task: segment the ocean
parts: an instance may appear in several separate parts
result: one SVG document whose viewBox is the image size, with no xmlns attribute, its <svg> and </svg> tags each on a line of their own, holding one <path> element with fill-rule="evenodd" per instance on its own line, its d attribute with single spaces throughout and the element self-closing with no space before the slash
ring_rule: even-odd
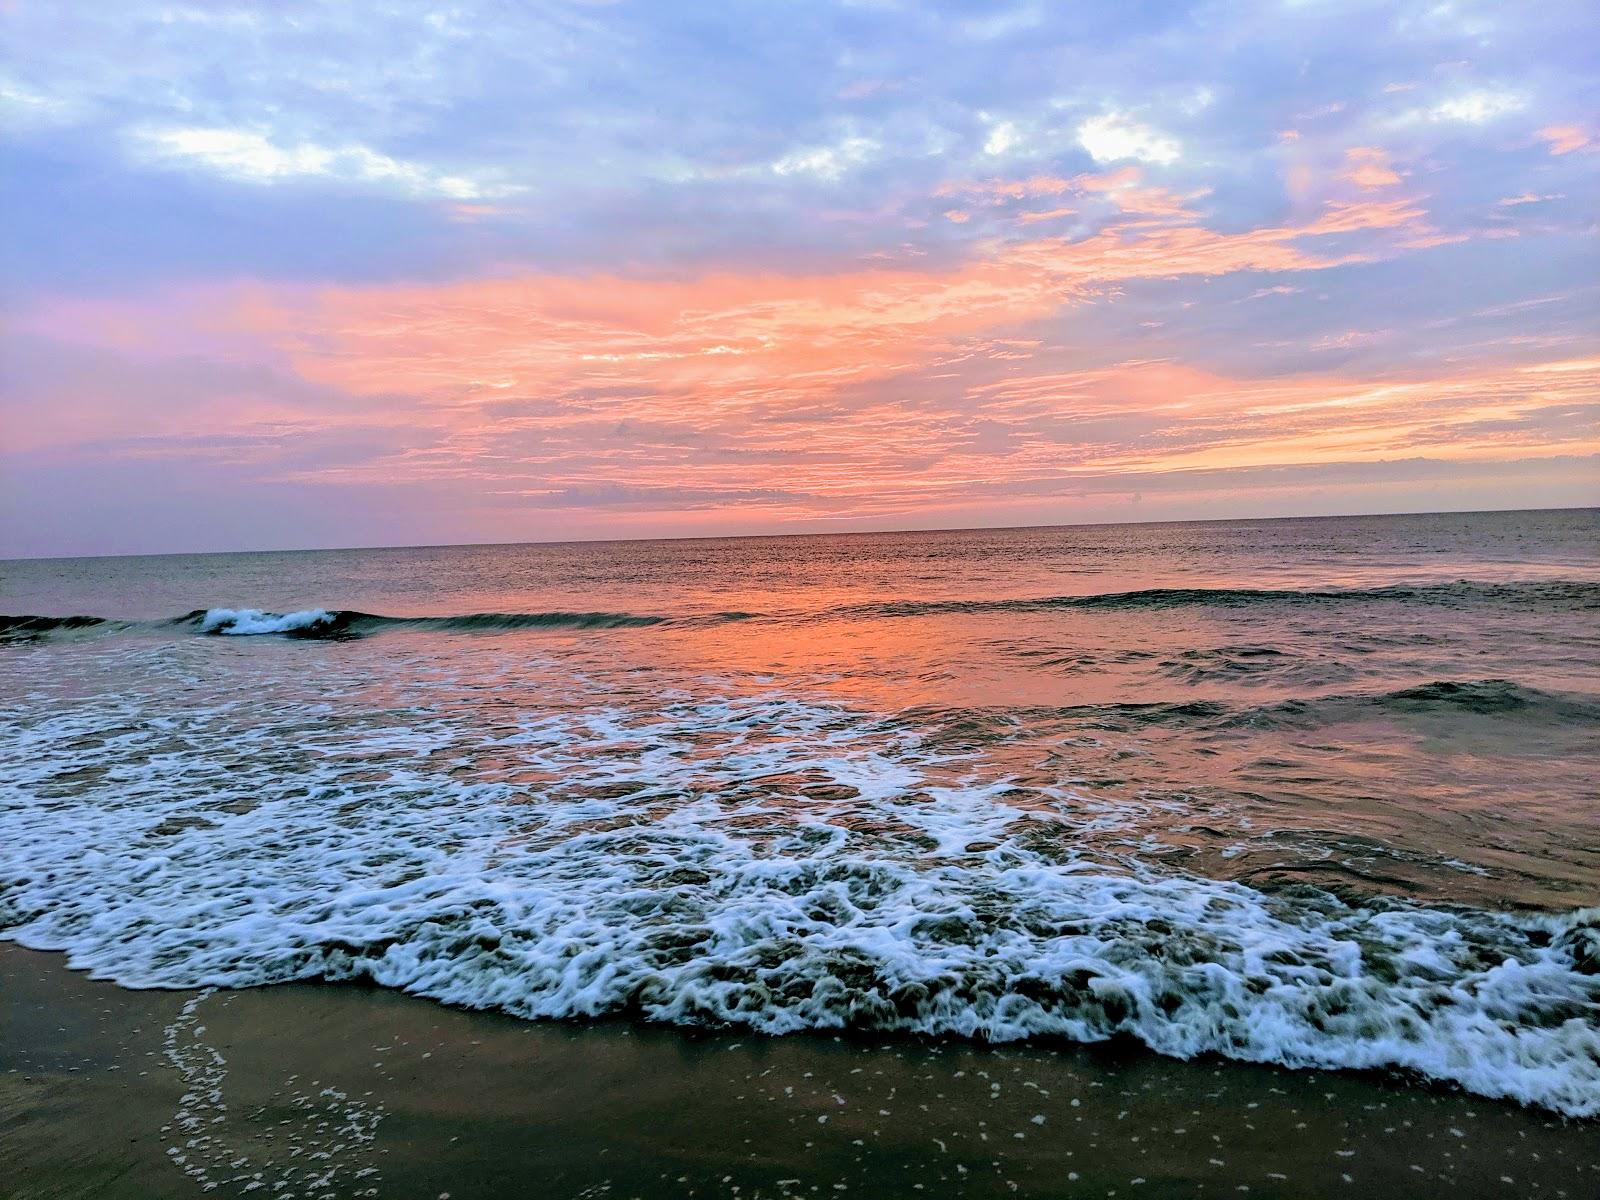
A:
<svg viewBox="0 0 1600 1200">
<path fill-rule="evenodd" d="M 988 1041 L 1134 1041 L 1162 1055 L 1394 1072 L 1575 1117 L 1600 1113 L 1600 512 L 1564 511 L 935 532 L 19 561 L 0 564 L 0 683 L 0 935 L 128 988 L 250 987 L 293 980 L 353 980 L 525 1018 L 614 1019 L 782 1034 L 815 1029 Z"/>
</svg>

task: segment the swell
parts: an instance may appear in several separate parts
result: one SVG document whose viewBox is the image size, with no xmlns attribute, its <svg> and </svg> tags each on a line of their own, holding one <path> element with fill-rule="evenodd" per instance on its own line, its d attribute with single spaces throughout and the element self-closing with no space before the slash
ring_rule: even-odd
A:
<svg viewBox="0 0 1600 1200">
<path fill-rule="evenodd" d="M 1520 722 L 1578 725 L 1600 725 L 1600 698 L 1589 694 L 1545 691 L 1500 678 L 1473 680 L 1438 680 L 1375 694 L 1336 695 L 1307 700 L 1293 699 L 1232 714 L 1232 723 L 1281 727 L 1327 724 L 1370 716 L 1445 716 L 1468 715 L 1515 718 Z"/>
<path fill-rule="evenodd" d="M 1585 581 L 1550 581 L 1486 583 L 1463 580 L 1447 584 L 1313 589 L 1200 588 L 1158 588 L 1110 593 L 1005 599 L 899 600 L 856 605 L 834 611 L 866 616 L 900 617 L 957 613 L 1022 613 L 1060 610 L 1133 611 L 1199 607 L 1231 609 L 1264 606 L 1287 607 L 1380 604 L 1400 604 L 1453 607 L 1512 606 L 1552 611 L 1584 611 L 1600 608 L 1600 583 Z"/>
<path fill-rule="evenodd" d="M 109 621 L 104 618 L 82 615 L 56 617 L 36 615 L 0 615 L 0 641 L 13 640 L 33 640 L 53 634 L 110 625 Z"/>
<path fill-rule="evenodd" d="M 1367 693 L 1347 693 L 1289 699 L 1261 705 L 1240 705 L 1212 699 L 1171 702 L 1129 702 L 1042 707 L 1034 706 L 987 710 L 916 707 L 903 710 L 897 719 L 904 728 L 968 729 L 979 742 L 1002 737 L 1010 725 L 1066 721 L 1092 728 L 1131 730 L 1154 728 L 1187 729 L 1202 733 L 1235 730 L 1301 729 L 1379 718 L 1483 716 L 1514 719 L 1518 725 L 1600 726 L 1600 696 L 1583 693 L 1549 691 L 1498 678 L 1474 680 L 1436 680 L 1396 689 Z"/>
<path fill-rule="evenodd" d="M 38 639 L 82 629 L 121 630 L 167 625 L 215 635 L 272 634 L 297 638 L 354 638 L 391 629 L 409 628 L 461 633 L 487 633 L 560 628 L 601 630 L 669 625 L 709 625 L 759 619 L 817 620 L 850 617 L 865 619 L 967 614 L 1158 611 L 1187 608 L 1238 609 L 1256 607 L 1355 606 L 1386 604 L 1452 608 L 1510 608 L 1554 614 L 1600 611 L 1600 583 L 1579 580 L 1487 583 L 1464 580 L 1448 584 L 1339 589 L 1161 588 L 1108 593 L 1020 598 L 880 601 L 772 614 L 735 611 L 695 614 L 647 614 L 607 611 L 486 612 L 414 617 L 389 616 L 350 609 L 310 609 L 278 614 L 255 609 L 197 609 L 165 622 L 119 621 L 97 616 L 0 616 L 0 640 Z"/>
<path fill-rule="evenodd" d="M 125 621 L 93 616 L 0 615 L 0 642 L 38 641 L 77 632 L 155 632 L 178 629 L 215 637 L 272 635 L 299 640 L 341 640 L 359 638 L 389 630 L 412 629 L 457 633 L 494 633 L 544 629 L 596 630 L 638 628 L 662 625 L 702 625 L 749 619 L 749 614 L 732 612 L 683 617 L 601 611 L 487 612 L 440 616 L 398 617 L 344 609 L 314 609 L 277 613 L 254 609 L 211 609 L 196 609 L 177 617 L 155 621 Z"/>
</svg>

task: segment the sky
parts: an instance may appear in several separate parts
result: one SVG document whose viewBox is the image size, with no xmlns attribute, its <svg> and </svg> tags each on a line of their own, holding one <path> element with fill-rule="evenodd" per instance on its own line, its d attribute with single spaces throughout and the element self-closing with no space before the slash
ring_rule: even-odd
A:
<svg viewBox="0 0 1600 1200">
<path fill-rule="evenodd" d="M 1591 2 L 914 2 L 618 3 L 0 0 L 0 557 L 887 529 L 1600 504 L 1600 19 Z"/>
</svg>

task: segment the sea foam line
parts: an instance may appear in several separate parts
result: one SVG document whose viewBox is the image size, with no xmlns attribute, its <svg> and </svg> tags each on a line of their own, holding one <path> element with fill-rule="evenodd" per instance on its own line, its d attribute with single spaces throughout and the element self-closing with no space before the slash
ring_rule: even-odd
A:
<svg viewBox="0 0 1600 1200">
<path fill-rule="evenodd" d="M 913 733 L 836 705 L 780 695 L 662 700 L 651 711 L 603 706 L 518 716 L 514 729 L 491 734 L 432 713 L 360 712 L 331 729 L 320 711 L 264 720 L 248 699 L 155 722 L 133 701 L 90 700 L 55 714 L 8 709 L 0 753 L 0 936 L 69 954 L 73 965 L 134 987 L 250 986 L 294 979 L 364 979 L 455 1004 L 537 1018 L 625 1013 L 653 1021 L 741 1026 L 769 1033 L 850 1028 L 1006 1040 L 1044 1036 L 1091 1042 L 1123 1034 L 1179 1058 L 1204 1053 L 1294 1066 L 1399 1068 L 1578 1117 L 1600 1113 L 1600 910 L 1526 916 L 1401 904 L 1351 905 L 1314 891 L 1275 896 L 1234 884 L 1093 863 L 1072 851 L 1077 829 L 1103 812 L 1025 813 L 1006 802 L 1008 784 L 970 756 L 934 753 Z M 469 750 L 519 764 L 515 782 L 478 782 L 447 769 Z M 51 780 L 88 767 L 100 778 L 65 802 Z"/>
</svg>

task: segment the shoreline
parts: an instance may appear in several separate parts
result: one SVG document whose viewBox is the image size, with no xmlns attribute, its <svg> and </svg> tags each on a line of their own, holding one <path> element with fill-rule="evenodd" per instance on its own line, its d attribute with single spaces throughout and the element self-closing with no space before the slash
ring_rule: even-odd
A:
<svg viewBox="0 0 1600 1200">
<path fill-rule="evenodd" d="M 774 1039 L 749 1033 L 603 1023 L 529 1022 L 495 1013 L 466 1011 L 367 985 L 310 983 L 211 993 L 127 990 L 66 968 L 64 957 L 0 941 L 0 1148 L 13 1197 L 249 1195 L 275 1196 L 566 1197 L 1003 1196 L 1592 1196 L 1600 1186 L 1600 1124 L 1378 1075 L 1167 1059 L 1128 1045 L 1005 1045 L 807 1034 Z"/>
</svg>

